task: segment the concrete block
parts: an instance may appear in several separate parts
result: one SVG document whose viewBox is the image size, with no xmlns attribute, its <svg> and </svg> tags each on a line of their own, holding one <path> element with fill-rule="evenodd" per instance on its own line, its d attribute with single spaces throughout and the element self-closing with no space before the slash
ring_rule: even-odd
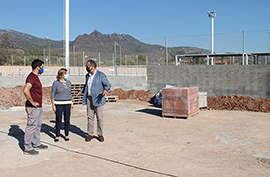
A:
<svg viewBox="0 0 270 177">
<path fill-rule="evenodd" d="M 199 108 L 203 108 L 207 107 L 207 92 L 199 92 Z"/>
</svg>

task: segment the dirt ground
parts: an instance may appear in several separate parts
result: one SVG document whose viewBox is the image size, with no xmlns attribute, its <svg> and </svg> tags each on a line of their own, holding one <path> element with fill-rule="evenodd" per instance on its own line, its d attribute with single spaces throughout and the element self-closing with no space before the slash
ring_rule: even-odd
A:
<svg viewBox="0 0 270 177">
<path fill-rule="evenodd" d="M 0 176 L 89 176 L 93 177 L 122 176 L 150 177 L 155 176 L 218 176 L 270 176 L 270 136 L 269 132 L 270 122 L 270 113 L 239 111 L 202 110 L 196 115 L 186 119 L 166 117 L 161 117 L 162 109 L 151 106 L 147 101 L 121 100 L 117 102 L 110 102 L 105 105 L 104 110 L 105 123 L 104 128 L 105 141 L 101 143 L 95 139 L 90 142 L 85 142 L 84 138 L 86 130 L 86 107 L 77 104 L 72 112 L 71 119 L 70 142 L 65 142 L 62 138 L 58 143 L 54 142 L 54 115 L 49 105 L 44 106 L 44 112 L 41 136 L 42 142 L 50 147 L 46 150 L 41 151 L 38 156 L 30 156 L 24 155 L 22 149 L 24 132 L 26 124 L 26 116 L 24 107 L 14 107 L 4 110 L 0 110 L 0 155 L 1 159 L 0 168 Z"/>
<path fill-rule="evenodd" d="M 258 112 L 270 112 L 270 99 L 245 97 L 238 95 L 233 96 L 209 97 L 207 99 L 207 103 L 208 109 L 221 110 L 242 110 Z M 23 106 L 25 103 L 25 98 L 22 92 L 24 86 L 19 86 L 12 88 L 6 88 L 4 87 L 0 88 L 0 108 L 9 108 L 15 106 Z M 113 96 L 117 96 L 121 100 L 137 100 L 144 101 L 148 102 L 154 95 L 148 91 L 140 90 L 123 90 L 119 87 L 118 89 L 110 90 L 109 95 Z M 51 87 L 43 87 L 43 104 L 50 104 L 50 99 Z"/>
</svg>

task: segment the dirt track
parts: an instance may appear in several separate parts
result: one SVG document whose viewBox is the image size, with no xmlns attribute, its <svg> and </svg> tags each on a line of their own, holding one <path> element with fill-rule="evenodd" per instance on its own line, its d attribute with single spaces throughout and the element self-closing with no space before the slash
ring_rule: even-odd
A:
<svg viewBox="0 0 270 177">
<path fill-rule="evenodd" d="M 37 157 L 25 156 L 20 148 L 23 142 L 23 137 L 26 121 L 26 115 L 23 107 L 16 107 L 6 110 L 0 110 L 0 154 L 1 158 L 0 169 L 0 176 L 92 176 L 96 177 L 105 176 L 140 176 L 216 176 L 270 176 L 270 136 L 269 132 L 270 122 L 270 113 L 239 111 L 229 111 L 201 110 L 199 114 L 187 119 L 174 119 L 169 117 L 161 118 L 161 109 L 151 106 L 148 102 L 125 100 L 121 100 L 117 102 L 107 103 L 104 109 L 105 123 L 105 140 L 102 144 L 96 140 L 86 143 L 83 138 L 86 128 L 85 107 L 77 104 L 72 112 L 71 123 L 70 141 L 66 142 L 62 139 L 57 143 L 53 142 L 54 132 L 54 116 L 50 106 L 44 106 L 44 113 L 41 137 L 42 142 L 48 145 L 49 149 L 41 152 Z"/>
</svg>

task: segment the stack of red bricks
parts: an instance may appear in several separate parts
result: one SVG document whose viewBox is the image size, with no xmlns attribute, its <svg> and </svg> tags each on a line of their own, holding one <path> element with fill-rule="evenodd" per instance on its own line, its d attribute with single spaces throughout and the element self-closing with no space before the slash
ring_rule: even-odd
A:
<svg viewBox="0 0 270 177">
<path fill-rule="evenodd" d="M 198 87 L 171 87 L 169 88 L 164 88 L 162 91 L 162 114 L 163 116 L 184 117 L 188 117 L 196 114 L 199 113 L 199 94 Z"/>
</svg>

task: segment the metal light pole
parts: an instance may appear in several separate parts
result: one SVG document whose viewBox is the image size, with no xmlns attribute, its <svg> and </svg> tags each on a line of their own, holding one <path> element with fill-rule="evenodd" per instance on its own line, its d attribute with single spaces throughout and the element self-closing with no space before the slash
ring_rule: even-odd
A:
<svg viewBox="0 0 270 177">
<path fill-rule="evenodd" d="M 242 65 L 245 65 L 245 31 L 243 31 L 243 50 L 242 61 Z M 248 63 L 249 62 L 246 62 L 246 66 Z"/>
<path fill-rule="evenodd" d="M 49 50 L 48 48 L 49 51 L 48 58 L 48 66 L 50 66 L 50 39 L 46 36 L 45 35 L 45 39 L 48 39 Z"/>
<path fill-rule="evenodd" d="M 270 52 L 270 31 L 269 33 L 269 54 Z"/>
<path fill-rule="evenodd" d="M 45 64 L 45 47 L 43 50 L 44 62 Z"/>
<path fill-rule="evenodd" d="M 73 53 L 74 67 L 74 74 L 75 76 L 75 72 L 76 63 L 75 59 L 76 61 L 75 56 L 75 45 L 73 45 Z"/>
<path fill-rule="evenodd" d="M 100 51 L 98 56 L 99 60 L 99 63 L 98 67 L 100 67 L 100 62 L 101 64 L 100 57 Z"/>
<path fill-rule="evenodd" d="M 115 40 L 114 43 L 114 65 L 118 65 L 116 63 L 116 46 L 117 44 Z"/>
<path fill-rule="evenodd" d="M 166 65 L 168 65 L 168 55 L 167 42 L 167 37 L 165 37 L 165 43 L 166 49 L 165 47 L 166 59 Z"/>
<path fill-rule="evenodd" d="M 211 45 L 212 43 L 211 50 L 211 54 L 214 54 L 214 17 L 216 17 L 216 12 L 214 11 L 210 11 L 212 12 L 208 12 L 208 16 L 211 18 L 212 22 L 212 42 Z M 211 65 L 213 65 L 213 57 L 211 57 Z"/>
<path fill-rule="evenodd" d="M 65 2 L 65 48 L 66 64 L 66 68 L 68 71 L 68 73 L 70 73 L 69 64 L 69 0 L 65 0 L 66 4 Z"/>
<path fill-rule="evenodd" d="M 121 65 L 121 46 L 119 45 L 120 50 L 119 54 L 120 52 L 120 67 Z"/>
</svg>

